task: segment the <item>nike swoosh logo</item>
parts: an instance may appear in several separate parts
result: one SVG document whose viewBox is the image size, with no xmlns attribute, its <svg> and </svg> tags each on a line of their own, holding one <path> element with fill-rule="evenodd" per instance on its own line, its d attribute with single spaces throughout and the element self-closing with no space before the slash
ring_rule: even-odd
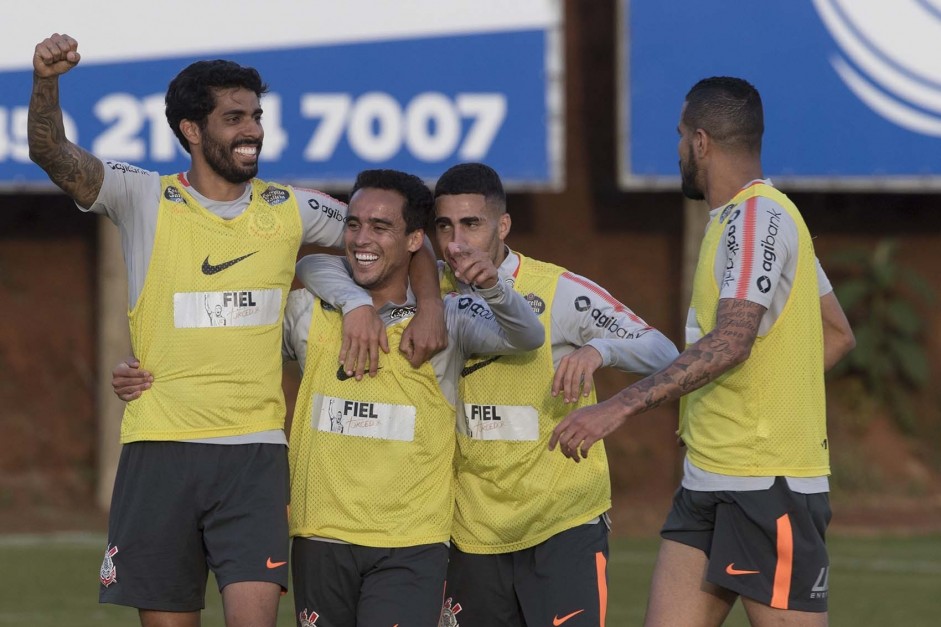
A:
<svg viewBox="0 0 941 627">
<path fill-rule="evenodd" d="M 567 615 L 560 618 L 556 614 L 553 619 L 553 626 L 557 627 L 568 621 L 568 620 L 581 613 L 585 611 L 584 609 L 580 609 Z"/>
<path fill-rule="evenodd" d="M 224 270 L 249 257 L 257 253 L 258 251 L 253 252 L 217 265 L 210 264 L 208 254 L 201 267 L 201 271 L 206 275 L 212 275 Z"/>
<path fill-rule="evenodd" d="M 725 570 L 726 573 L 733 576 L 743 575 L 750 574 L 759 574 L 761 571 L 753 570 L 741 570 L 734 568 L 734 561 L 733 563 L 729 563 Z"/>
<path fill-rule="evenodd" d="M 345 370 L 343 365 L 340 365 L 336 374 L 337 379 L 340 381 L 345 381 L 354 377 L 354 375 L 348 375 Z M 382 369 L 382 367 L 377 367 L 377 371 Z"/>
<path fill-rule="evenodd" d="M 278 562 L 273 562 L 270 557 L 267 560 L 266 565 L 268 569 L 275 569 L 285 565 L 288 562 L 284 561 Z"/>
<path fill-rule="evenodd" d="M 461 378 L 466 377 L 480 369 L 500 359 L 501 355 L 498 355 L 464 368 L 463 368 L 460 374 Z"/>
</svg>

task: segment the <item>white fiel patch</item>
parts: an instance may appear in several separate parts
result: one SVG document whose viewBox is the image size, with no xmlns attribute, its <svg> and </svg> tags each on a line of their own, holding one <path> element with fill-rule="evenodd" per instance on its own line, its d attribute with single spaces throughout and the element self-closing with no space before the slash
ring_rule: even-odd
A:
<svg viewBox="0 0 941 627">
<path fill-rule="evenodd" d="M 320 431 L 337 433 L 343 435 L 401 441 L 414 441 L 416 407 L 409 405 L 383 404 L 365 401 L 358 401 L 317 394 L 314 398 L 311 419 L 311 427 Z"/>
<path fill-rule="evenodd" d="M 280 317 L 282 293 L 280 289 L 247 289 L 243 290 L 212 292 L 186 292 L 174 294 L 174 322 L 176 328 L 238 327 L 271 325 L 277 323 Z"/>
<path fill-rule="evenodd" d="M 512 441 L 536 441 L 539 437 L 538 412 L 533 406 L 497 405 L 482 405 L 465 403 L 459 406 L 462 415 L 458 417 L 457 425 L 460 433 L 474 439 Z"/>
</svg>

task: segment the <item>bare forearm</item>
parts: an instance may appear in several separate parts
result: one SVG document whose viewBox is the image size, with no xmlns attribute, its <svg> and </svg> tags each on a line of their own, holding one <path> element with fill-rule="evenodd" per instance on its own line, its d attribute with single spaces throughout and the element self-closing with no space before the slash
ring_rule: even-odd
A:
<svg viewBox="0 0 941 627">
<path fill-rule="evenodd" d="M 640 413 L 674 400 L 706 385 L 747 359 L 753 346 L 764 307 L 743 300 L 723 299 L 719 305 L 716 328 L 689 347 L 665 368 L 626 388 L 615 397 L 624 407 L 629 415 Z"/>
<path fill-rule="evenodd" d="M 412 257 L 409 269 L 410 285 L 419 306 L 435 301 L 440 303 L 441 299 L 440 285 L 436 260 L 430 241 L 426 237 L 425 244 Z"/>
<path fill-rule="evenodd" d="M 103 180 L 103 167 L 100 160 L 70 141 L 65 134 L 62 112 L 59 102 L 59 86 L 57 77 L 46 78 L 34 77 L 28 116 L 28 140 L 31 160 L 45 170 L 51 180 L 83 207 L 90 207 L 97 197 Z"/>
</svg>

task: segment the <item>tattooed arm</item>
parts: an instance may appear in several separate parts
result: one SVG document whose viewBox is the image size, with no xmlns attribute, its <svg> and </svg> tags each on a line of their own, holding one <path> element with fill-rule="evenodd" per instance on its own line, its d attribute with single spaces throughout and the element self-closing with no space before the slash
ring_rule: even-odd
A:
<svg viewBox="0 0 941 627">
<path fill-rule="evenodd" d="M 48 173 L 51 180 L 83 207 L 90 207 L 96 199 L 101 187 L 104 173 L 101 161 L 93 155 L 70 141 L 65 135 L 62 112 L 59 101 L 59 76 L 69 71 L 79 63 L 80 57 L 77 51 L 77 41 L 67 35 L 55 34 L 36 45 L 33 58 L 34 74 L 28 117 L 28 139 L 30 159 Z"/>
<path fill-rule="evenodd" d="M 563 454 L 578 462 L 581 457 L 586 457 L 591 446 L 623 424 L 627 418 L 676 399 L 704 386 L 724 373 L 745 361 L 749 356 L 766 308 L 760 304 L 738 299 L 719 299 L 715 328 L 689 347 L 665 368 L 633 384 L 606 401 L 580 409 L 570 414 L 555 427 L 549 443 L 550 451 L 558 444 Z"/>
</svg>

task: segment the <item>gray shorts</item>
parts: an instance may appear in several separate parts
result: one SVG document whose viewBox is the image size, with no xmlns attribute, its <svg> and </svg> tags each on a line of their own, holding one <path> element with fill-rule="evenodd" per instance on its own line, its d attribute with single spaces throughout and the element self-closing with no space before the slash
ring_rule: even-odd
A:
<svg viewBox="0 0 941 627">
<path fill-rule="evenodd" d="M 510 553 L 492 554 L 474 554 L 462 552 L 452 545 L 446 588 L 443 627 L 536 627 L 555 624 L 567 627 L 597 627 L 604 624 L 607 596 L 608 523 L 607 517 L 594 524 L 583 524 L 559 533 L 538 545 Z"/>
<path fill-rule="evenodd" d="M 829 561 L 825 540 L 825 532 L 831 517 L 828 493 L 804 494 L 791 491 L 784 477 L 777 477 L 772 487 L 766 490 L 701 492 L 681 488 L 675 493 L 672 509 L 661 531 L 661 537 L 703 550 L 709 559 L 706 578 L 709 582 L 775 608 L 814 612 L 827 612 Z"/>
<path fill-rule="evenodd" d="M 398 548 L 377 548 L 294 537 L 292 549 L 292 574 L 297 624 L 321 627 L 393 626 L 408 627 L 433 627 L 438 625 L 448 557 L 447 545 L 440 543 Z"/>
<path fill-rule="evenodd" d="M 220 590 L 230 583 L 249 581 L 273 582 L 287 589 L 288 571 L 288 532 L 287 527 L 288 475 L 286 447 L 279 444 L 222 445 L 180 442 L 146 442 L 127 443 L 122 449 L 111 505 L 107 546 L 100 571 L 100 602 L 161 611 L 194 611 L 204 608 L 208 570 L 214 572 Z"/>
</svg>

